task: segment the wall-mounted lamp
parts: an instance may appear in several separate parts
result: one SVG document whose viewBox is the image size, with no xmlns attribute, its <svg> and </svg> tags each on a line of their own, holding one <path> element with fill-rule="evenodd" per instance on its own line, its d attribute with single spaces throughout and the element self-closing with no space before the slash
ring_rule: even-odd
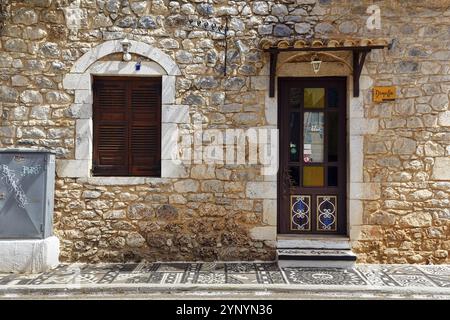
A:
<svg viewBox="0 0 450 320">
<path fill-rule="evenodd" d="M 313 57 L 311 59 L 311 63 L 314 73 L 317 74 L 320 70 L 321 65 L 322 61 L 319 58 L 317 53 L 315 53 Z"/>
<path fill-rule="evenodd" d="M 123 53 L 123 60 L 127 62 L 131 60 L 131 53 L 130 55 L 129 50 L 131 46 L 131 42 L 126 38 L 121 41 L 121 42 Z"/>
</svg>

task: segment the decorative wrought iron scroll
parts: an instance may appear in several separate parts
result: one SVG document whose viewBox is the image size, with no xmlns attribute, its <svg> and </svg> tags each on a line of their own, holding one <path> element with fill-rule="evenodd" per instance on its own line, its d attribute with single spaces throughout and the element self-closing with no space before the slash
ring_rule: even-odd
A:
<svg viewBox="0 0 450 320">
<path fill-rule="evenodd" d="M 291 230 L 300 231 L 307 231 L 311 230 L 311 197 L 309 196 L 295 195 L 291 197 Z"/>
<path fill-rule="evenodd" d="M 336 231 L 337 227 L 337 196 L 317 196 L 317 227 L 318 231 Z"/>
</svg>

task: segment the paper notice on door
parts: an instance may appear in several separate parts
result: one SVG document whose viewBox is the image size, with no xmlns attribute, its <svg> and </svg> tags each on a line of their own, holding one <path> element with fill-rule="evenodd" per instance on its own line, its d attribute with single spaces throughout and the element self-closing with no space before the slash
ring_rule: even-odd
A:
<svg viewBox="0 0 450 320">
<path fill-rule="evenodd" d="M 304 144 L 304 149 L 307 150 L 311 150 L 312 149 L 312 145 L 310 144 Z"/>
</svg>

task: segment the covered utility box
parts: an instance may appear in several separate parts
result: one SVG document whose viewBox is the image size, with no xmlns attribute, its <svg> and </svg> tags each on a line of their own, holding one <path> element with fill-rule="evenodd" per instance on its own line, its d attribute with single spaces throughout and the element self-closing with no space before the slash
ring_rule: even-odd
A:
<svg viewBox="0 0 450 320">
<path fill-rule="evenodd" d="M 52 225 L 54 201 L 55 166 L 55 155 L 51 152 L 31 150 L 0 150 L 0 239 L 44 239 L 52 236 Z"/>
</svg>

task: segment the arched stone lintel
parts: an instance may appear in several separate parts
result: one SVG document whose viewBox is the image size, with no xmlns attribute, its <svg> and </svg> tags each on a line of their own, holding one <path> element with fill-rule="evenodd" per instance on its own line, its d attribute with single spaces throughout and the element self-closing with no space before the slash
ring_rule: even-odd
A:
<svg viewBox="0 0 450 320">
<path fill-rule="evenodd" d="M 153 76 L 160 76 L 173 78 L 176 76 L 168 76 L 165 70 L 160 65 L 155 62 L 142 62 L 140 70 L 138 72 L 135 68 L 136 62 L 108 61 L 97 61 L 90 66 L 84 73 L 70 73 L 65 76 L 63 80 L 63 87 L 67 90 L 90 90 L 92 77 L 94 75 L 104 75 L 144 77 Z"/>
<path fill-rule="evenodd" d="M 167 75 L 173 75 L 171 76 L 182 75 L 178 67 L 171 57 L 159 49 L 145 43 L 132 40 L 130 40 L 131 46 L 128 52 L 143 56 L 156 62 L 164 69 Z M 121 40 L 109 40 L 91 49 L 78 59 L 71 69 L 71 73 L 82 74 L 94 63 L 100 59 L 108 55 L 120 52 L 122 52 Z"/>
</svg>

